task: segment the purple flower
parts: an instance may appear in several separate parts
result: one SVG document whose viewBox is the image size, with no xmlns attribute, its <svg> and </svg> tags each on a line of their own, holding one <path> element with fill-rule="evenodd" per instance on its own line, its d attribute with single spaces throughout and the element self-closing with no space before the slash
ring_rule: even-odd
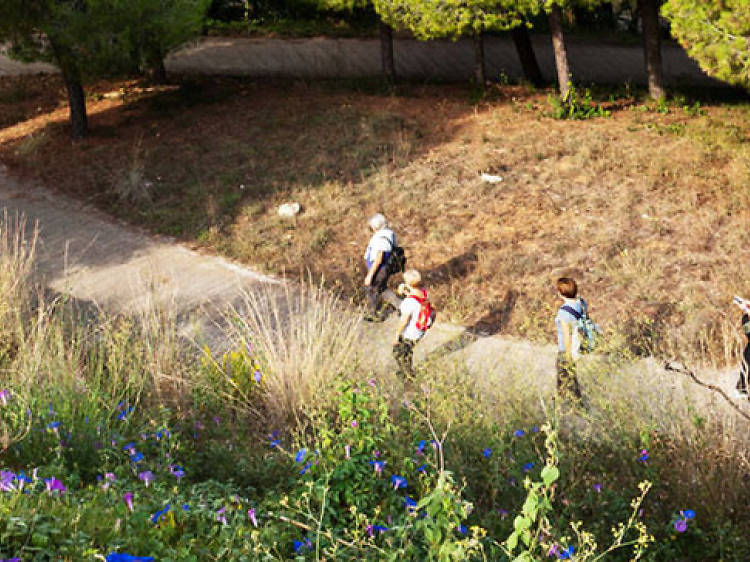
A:
<svg viewBox="0 0 750 562">
<path fill-rule="evenodd" d="M 696 515 L 694 511 L 692 510 L 684 510 L 686 511 L 681 511 L 680 513 L 684 519 L 689 520 L 693 519 Z"/>
<path fill-rule="evenodd" d="M 51 493 L 55 491 L 62 493 L 66 492 L 66 488 L 61 481 L 56 478 L 52 477 L 44 480 L 46 485 L 47 491 Z"/>
<path fill-rule="evenodd" d="M 555 557 L 559 556 L 560 552 L 560 548 L 558 544 L 553 544 L 549 549 L 547 555 L 550 557 Z"/>
<path fill-rule="evenodd" d="M 491 448 L 487 448 L 483 450 L 483 454 L 484 458 L 490 458 L 490 457 L 492 453 L 492 449 Z"/>
<path fill-rule="evenodd" d="M 391 482 L 394 487 L 394 489 L 405 488 L 407 487 L 407 482 L 405 478 L 401 476 L 397 475 L 392 475 L 391 478 Z"/>
<path fill-rule="evenodd" d="M 179 465 L 170 465 L 170 471 L 174 477 L 175 476 L 179 481 L 186 474 L 183 468 Z"/>
<path fill-rule="evenodd" d="M 253 376 L 256 383 L 261 383 L 262 379 L 262 375 L 261 371 L 256 369 Z"/>
<path fill-rule="evenodd" d="M 300 463 L 305 459 L 307 452 L 305 448 L 301 448 L 297 453 L 295 457 L 295 462 Z"/>
<path fill-rule="evenodd" d="M 221 418 L 218 416 L 214 416 L 212 419 L 217 426 L 219 426 L 221 422 Z"/>
<path fill-rule="evenodd" d="M 7 405 L 7 404 L 11 397 L 11 393 L 10 390 L 6 389 L 2 389 L 1 391 L 0 389 L 0 402 L 3 406 Z"/>
<path fill-rule="evenodd" d="M 170 510 L 171 504 L 168 503 L 165 508 L 156 512 L 150 519 L 152 523 L 156 524 L 161 518 L 164 515 Z"/>
<path fill-rule="evenodd" d="M 350 459 L 350 445 L 346 444 L 348 445 L 345 445 L 345 457 L 346 459 Z"/>
<path fill-rule="evenodd" d="M 8 492 L 17 489 L 13 483 L 16 479 L 16 475 L 10 471 L 0 471 L 0 491 Z"/>
<path fill-rule="evenodd" d="M 642 449 L 639 456 L 638 461 L 644 463 L 649 459 L 649 455 L 646 449 Z"/>
<path fill-rule="evenodd" d="M 602 489 L 602 485 L 599 483 L 597 483 L 593 485 L 593 489 L 598 493 L 600 493 Z"/>
<path fill-rule="evenodd" d="M 377 386 L 376 385 L 376 382 L 374 378 L 370 378 L 369 380 L 368 378 L 368 384 L 373 387 Z"/>
<path fill-rule="evenodd" d="M 154 474 L 149 470 L 138 473 L 138 478 L 145 483 L 146 487 L 148 487 L 151 481 L 155 480 Z"/>
<path fill-rule="evenodd" d="M 532 433 L 536 433 L 539 432 L 539 427 L 535 425 L 533 426 L 532 426 L 530 430 Z"/>
<path fill-rule="evenodd" d="M 194 424 L 195 429 L 198 430 L 203 430 L 204 428 L 204 426 L 202 422 L 200 421 L 196 421 Z"/>
<path fill-rule="evenodd" d="M 687 521 L 684 519 L 678 519 L 678 520 L 674 522 L 674 527 L 677 532 L 682 533 L 686 531 L 687 529 Z"/>
<path fill-rule="evenodd" d="M 352 420 L 351 425 L 352 428 L 356 428 L 358 426 L 358 422 L 356 420 Z"/>
<path fill-rule="evenodd" d="M 522 437 L 526 434 L 525 433 L 522 429 L 518 429 L 514 431 L 513 435 L 516 437 Z"/>
<path fill-rule="evenodd" d="M 506 510 L 502 508 L 499 508 L 498 511 L 502 519 L 503 519 L 509 515 L 509 512 Z"/>
<path fill-rule="evenodd" d="M 254 526 L 256 527 L 258 526 L 258 522 L 256 516 L 256 512 L 254 508 L 250 508 L 247 513 L 248 517 Z"/>
<path fill-rule="evenodd" d="M 226 509 L 226 507 L 223 507 L 217 511 L 216 520 L 220 522 L 224 525 L 227 525 L 227 520 L 225 515 Z"/>
</svg>

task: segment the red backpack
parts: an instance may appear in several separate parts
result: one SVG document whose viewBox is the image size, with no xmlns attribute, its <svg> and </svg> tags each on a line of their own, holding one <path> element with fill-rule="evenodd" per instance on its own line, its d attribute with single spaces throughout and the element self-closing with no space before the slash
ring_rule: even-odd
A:
<svg viewBox="0 0 750 562">
<path fill-rule="evenodd" d="M 417 329 L 423 332 L 427 331 L 432 325 L 436 316 L 436 312 L 432 306 L 428 299 L 427 291 L 423 289 L 423 296 L 419 296 L 415 294 L 411 294 L 408 298 L 414 298 L 420 305 L 420 310 L 415 325 Z"/>
</svg>

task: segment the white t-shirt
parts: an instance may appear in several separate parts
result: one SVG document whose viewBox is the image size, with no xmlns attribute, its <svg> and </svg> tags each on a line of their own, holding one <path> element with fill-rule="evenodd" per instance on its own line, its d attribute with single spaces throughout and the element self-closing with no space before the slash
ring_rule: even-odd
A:
<svg viewBox="0 0 750 562">
<path fill-rule="evenodd" d="M 384 254 L 383 262 L 385 262 L 396 243 L 396 235 L 390 228 L 383 228 L 374 233 L 367 247 L 364 257 L 369 268 L 377 256 L 378 252 L 383 252 Z"/>
<path fill-rule="evenodd" d="M 419 330 L 416 325 L 421 308 L 420 303 L 414 298 L 408 297 L 402 300 L 400 307 L 401 320 L 403 320 L 406 316 L 411 315 L 409 323 L 402 333 L 402 337 L 405 339 L 417 341 L 424 337 L 425 331 Z"/>
</svg>

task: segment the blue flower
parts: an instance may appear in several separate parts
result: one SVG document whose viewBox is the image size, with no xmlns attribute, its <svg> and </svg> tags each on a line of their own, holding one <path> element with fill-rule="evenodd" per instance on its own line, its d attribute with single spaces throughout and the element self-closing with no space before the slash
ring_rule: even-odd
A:
<svg viewBox="0 0 750 562">
<path fill-rule="evenodd" d="M 130 442 L 125 445 L 121 448 L 125 451 L 128 451 L 132 453 L 136 446 L 134 442 Z"/>
<path fill-rule="evenodd" d="M 559 551 L 558 558 L 561 559 L 571 559 L 574 553 L 574 546 L 570 546 L 565 549 L 560 552 Z"/>
<path fill-rule="evenodd" d="M 117 417 L 118 420 L 124 420 L 128 414 L 132 412 L 133 411 L 133 407 L 128 407 L 120 412 Z"/>
<path fill-rule="evenodd" d="M 60 422 L 58 421 L 53 421 L 47 425 L 47 428 L 50 429 L 54 430 L 58 428 L 60 426 Z"/>
<path fill-rule="evenodd" d="M 295 457 L 295 462 L 300 463 L 305 459 L 307 452 L 305 448 L 301 448 L 297 453 Z"/>
<path fill-rule="evenodd" d="M 301 549 L 306 548 L 312 550 L 313 546 L 309 538 L 303 536 L 303 540 L 294 540 L 294 551 L 298 553 Z"/>
<path fill-rule="evenodd" d="M 686 510 L 681 512 L 681 513 L 686 520 L 689 520 L 695 518 L 696 513 L 692 510 Z"/>
<path fill-rule="evenodd" d="M 372 465 L 375 471 L 378 475 L 382 474 L 382 471 L 386 462 L 387 461 L 378 461 L 372 460 L 374 461 L 369 461 L 369 464 Z"/>
<path fill-rule="evenodd" d="M 535 425 L 533 426 L 532 426 L 530 430 L 532 433 L 536 433 L 539 432 L 539 427 Z"/>
<path fill-rule="evenodd" d="M 416 468 L 416 471 L 422 473 L 426 473 L 427 467 L 426 463 Z"/>
<path fill-rule="evenodd" d="M 408 496 L 404 497 L 403 502 L 404 506 L 409 510 L 411 510 L 416 509 L 417 505 L 417 502 Z"/>
<path fill-rule="evenodd" d="M 525 472 L 528 472 L 534 468 L 534 463 L 532 462 L 528 462 L 530 463 L 526 463 L 523 467 L 523 471 Z"/>
<path fill-rule="evenodd" d="M 392 475 L 391 478 L 391 482 L 394 487 L 394 489 L 405 488 L 407 487 L 407 482 L 405 478 L 401 476 L 397 475 Z"/>
<path fill-rule="evenodd" d="M 186 512 L 188 512 L 190 509 L 190 507 L 188 503 L 184 503 L 182 506 L 182 510 Z"/>
<path fill-rule="evenodd" d="M 125 553 L 118 553 L 112 552 L 105 557 L 106 562 L 152 562 L 155 560 L 152 556 L 144 557 L 135 556 Z"/>
<path fill-rule="evenodd" d="M 164 515 L 170 510 L 171 504 L 168 503 L 165 508 L 156 512 L 150 519 L 152 523 L 157 524 L 160 519 L 163 515 Z"/>
<path fill-rule="evenodd" d="M 311 463 L 306 463 L 306 465 L 300 470 L 300 474 L 304 475 L 311 467 L 312 466 Z"/>
<path fill-rule="evenodd" d="M 457 528 L 457 530 L 460 534 L 465 535 L 467 532 L 467 528 L 463 525 L 459 525 Z"/>
<path fill-rule="evenodd" d="M 640 455 L 638 459 L 639 462 L 644 462 L 644 463 L 649 459 L 649 455 L 646 449 L 642 449 Z"/>
<path fill-rule="evenodd" d="M 423 453 L 424 448 L 426 445 L 426 441 L 424 440 L 420 440 L 418 443 L 417 447 L 417 451 L 420 453 Z"/>
<path fill-rule="evenodd" d="M 279 439 L 273 439 L 275 440 L 271 440 L 269 444 L 270 447 L 273 448 L 279 447 L 279 446 L 281 442 Z"/>
<path fill-rule="evenodd" d="M 490 457 L 492 453 L 492 449 L 490 448 L 486 448 L 483 450 L 483 454 L 484 458 L 488 458 Z"/>
<path fill-rule="evenodd" d="M 144 457 L 143 458 L 143 454 L 139 452 L 135 452 L 135 453 L 131 455 L 131 459 L 134 463 L 138 463 L 142 461 Z"/>
<path fill-rule="evenodd" d="M 522 437 L 526 434 L 525 433 L 522 429 L 518 429 L 514 431 L 514 436 L 517 437 Z"/>
</svg>

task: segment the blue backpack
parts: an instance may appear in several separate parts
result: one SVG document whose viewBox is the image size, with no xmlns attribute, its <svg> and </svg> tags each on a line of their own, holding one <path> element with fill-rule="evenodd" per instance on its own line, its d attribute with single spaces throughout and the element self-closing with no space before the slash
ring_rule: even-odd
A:
<svg viewBox="0 0 750 562">
<path fill-rule="evenodd" d="M 602 332 L 598 325 L 593 322 L 588 315 L 588 307 L 585 300 L 579 299 L 581 304 L 582 312 L 578 312 L 573 306 L 565 305 L 561 308 L 572 315 L 575 319 L 581 345 L 580 349 L 581 353 L 589 353 L 595 350 Z"/>
</svg>

